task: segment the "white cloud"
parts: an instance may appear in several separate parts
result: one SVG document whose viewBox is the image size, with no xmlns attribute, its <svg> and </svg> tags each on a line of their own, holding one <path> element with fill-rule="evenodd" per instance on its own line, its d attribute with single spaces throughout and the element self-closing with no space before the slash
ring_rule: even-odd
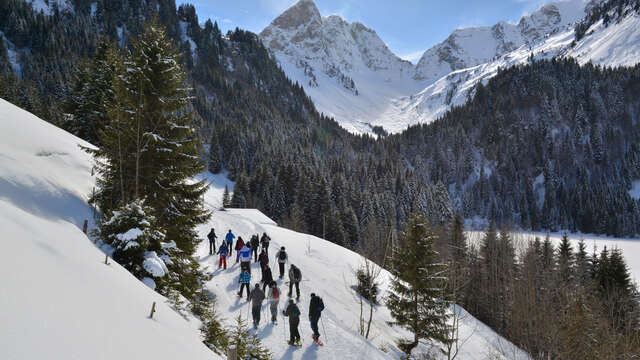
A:
<svg viewBox="0 0 640 360">
<path fill-rule="evenodd" d="M 419 50 L 417 51 L 401 55 L 398 56 L 403 59 L 411 62 L 415 64 L 417 63 L 423 54 L 426 50 Z"/>
</svg>

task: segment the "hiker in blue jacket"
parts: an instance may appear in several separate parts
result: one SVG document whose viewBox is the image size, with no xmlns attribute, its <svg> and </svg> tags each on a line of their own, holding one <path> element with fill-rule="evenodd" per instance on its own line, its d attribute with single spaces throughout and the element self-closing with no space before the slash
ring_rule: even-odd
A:
<svg viewBox="0 0 640 360">
<path fill-rule="evenodd" d="M 225 238 L 225 240 L 227 244 L 228 256 L 231 257 L 233 249 L 233 240 L 235 239 L 235 235 L 233 234 L 231 229 L 230 229 L 227 234 Z"/>
<path fill-rule="evenodd" d="M 241 284 L 240 291 L 236 294 L 240 297 L 242 297 L 243 291 L 246 286 L 247 297 L 247 301 L 249 301 L 250 287 L 249 283 L 250 285 L 251 276 L 250 272 L 246 270 L 242 271 L 239 278 L 239 283 Z"/>
</svg>

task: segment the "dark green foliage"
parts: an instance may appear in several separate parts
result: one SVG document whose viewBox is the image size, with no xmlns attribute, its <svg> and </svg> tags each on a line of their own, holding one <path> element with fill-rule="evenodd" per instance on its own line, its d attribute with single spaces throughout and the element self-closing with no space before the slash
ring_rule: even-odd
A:
<svg viewBox="0 0 640 360">
<path fill-rule="evenodd" d="M 403 133 L 386 137 L 383 141 L 414 165 L 416 174 L 423 174 L 432 181 L 456 185 L 449 187 L 455 209 L 465 217 L 477 215 L 487 218 L 494 218 L 497 224 L 516 224 L 533 229 L 566 229 L 588 233 L 603 233 L 616 236 L 632 236 L 640 232 L 640 216 L 638 201 L 629 196 L 631 180 L 640 178 L 640 130 L 635 110 L 640 102 L 634 94 L 640 90 L 640 67 L 610 69 L 588 64 L 581 66 L 573 59 L 559 59 L 516 66 L 502 71 L 485 85 L 477 87 L 474 97 L 464 106 L 454 108 L 438 120 L 428 125 L 413 126 Z"/>
<path fill-rule="evenodd" d="M 446 311 L 448 307 L 445 290 L 447 280 L 446 275 L 446 265 L 439 263 L 438 254 L 433 248 L 438 236 L 433 232 L 424 215 L 413 214 L 401 236 L 402 244 L 394 249 L 391 262 L 391 272 L 393 276 L 391 284 L 391 290 L 386 302 L 394 320 L 393 325 L 398 325 L 412 332 L 415 337 L 411 340 L 401 340 L 399 344 L 405 353 L 410 354 L 412 349 L 422 340 L 430 339 L 445 342 L 446 338 L 444 326 L 447 320 Z"/>
<path fill-rule="evenodd" d="M 271 359 L 272 355 L 261 343 L 260 338 L 256 332 L 250 332 L 246 321 L 239 315 L 236 319 L 236 323 L 229 331 L 229 345 L 236 346 L 238 359 L 246 359 L 267 360 Z"/>
<path fill-rule="evenodd" d="M 100 133 L 108 124 L 107 105 L 113 103 L 114 76 L 119 70 L 119 66 L 122 62 L 121 56 L 115 44 L 104 37 L 99 44 L 94 55 L 91 59 L 80 62 L 74 78 L 68 89 L 68 96 L 64 108 L 67 117 L 63 125 L 67 130 L 81 138 L 97 146 L 101 146 Z"/>
<path fill-rule="evenodd" d="M 212 350 L 216 352 L 220 355 L 224 355 L 222 352 L 228 349 L 229 342 L 229 338 L 227 335 L 227 330 L 222 325 L 218 315 L 216 312 L 215 307 L 211 302 L 203 302 L 206 304 L 198 314 L 203 323 L 203 324 L 200 330 L 203 336 L 203 342 Z"/>
<path fill-rule="evenodd" d="M 366 299 L 374 303 L 374 304 L 378 304 L 378 284 L 371 278 L 371 274 L 366 272 L 363 266 L 356 271 L 357 282 L 356 291 Z"/>
</svg>

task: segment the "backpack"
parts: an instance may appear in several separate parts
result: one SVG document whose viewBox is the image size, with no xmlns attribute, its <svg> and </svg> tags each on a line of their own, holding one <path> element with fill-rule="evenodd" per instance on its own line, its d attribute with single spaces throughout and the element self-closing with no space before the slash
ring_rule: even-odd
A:
<svg viewBox="0 0 640 360">
<path fill-rule="evenodd" d="M 279 259 L 283 261 L 285 260 L 287 256 L 285 251 L 280 251 L 279 254 Z"/>
<path fill-rule="evenodd" d="M 298 306 L 294 306 L 292 309 L 292 316 L 293 318 L 297 318 L 298 317 L 300 313 L 297 307 Z"/>
<path fill-rule="evenodd" d="M 278 299 L 279 297 L 279 291 L 277 287 L 274 287 L 273 290 L 273 297 L 274 299 Z"/>
<path fill-rule="evenodd" d="M 293 271 L 294 279 L 294 280 L 299 281 L 301 280 L 301 273 L 299 269 L 299 268 L 295 267 Z"/>
</svg>

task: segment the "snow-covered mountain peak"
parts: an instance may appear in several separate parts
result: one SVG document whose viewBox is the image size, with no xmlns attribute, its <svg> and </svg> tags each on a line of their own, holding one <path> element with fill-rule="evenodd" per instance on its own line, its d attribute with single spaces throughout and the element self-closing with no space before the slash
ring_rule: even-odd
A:
<svg viewBox="0 0 640 360">
<path fill-rule="evenodd" d="M 295 4 L 273 20 L 272 25 L 277 28 L 284 30 L 294 30 L 301 26 L 307 27 L 322 23 L 321 16 L 319 11 L 315 4 L 312 0 L 300 0 Z"/>
<path fill-rule="evenodd" d="M 301 0 L 285 11 L 259 34 L 262 39 L 281 61 L 292 61 L 298 68 L 304 68 L 310 80 L 308 86 L 316 86 L 315 73 L 319 71 L 351 87 L 350 73 L 361 71 L 363 67 L 374 71 L 405 68 L 410 70 L 411 66 L 408 62 L 402 60 L 391 52 L 375 31 L 358 22 L 349 23 L 337 15 L 322 17 L 312 0 Z M 344 81 L 345 77 L 349 77 L 349 81 Z"/>
<path fill-rule="evenodd" d="M 496 57 L 512 51 L 525 44 L 529 45 L 544 39 L 544 37 L 568 26 L 583 18 L 588 4 L 586 0 L 569 0 L 545 5 L 531 14 L 521 18 L 517 25 L 502 21 L 490 27 L 486 26 L 457 29 L 444 41 L 427 50 L 419 61 L 416 67 L 415 79 L 430 83 L 453 71 L 471 67 L 487 62 Z"/>
</svg>

